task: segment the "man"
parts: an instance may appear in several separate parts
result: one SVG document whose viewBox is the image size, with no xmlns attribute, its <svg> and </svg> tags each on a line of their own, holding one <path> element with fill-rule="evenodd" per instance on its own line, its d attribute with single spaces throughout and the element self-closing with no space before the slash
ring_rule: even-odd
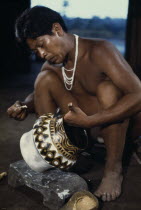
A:
<svg viewBox="0 0 141 210">
<path fill-rule="evenodd" d="M 62 19 L 58 13 L 48 8 L 37 6 L 36 7 L 26 10 L 16 22 L 16 35 L 19 41 L 28 47 L 40 57 L 45 59 L 49 62 L 45 62 L 35 82 L 34 92 L 27 97 L 23 103 L 18 101 L 8 109 L 9 116 L 19 120 L 24 120 L 27 114 L 27 109 L 21 106 L 27 104 L 28 112 L 33 111 L 39 116 L 45 113 L 50 112 L 54 113 L 59 106 L 64 116 L 64 120 L 70 124 L 81 127 L 90 128 L 90 129 L 98 127 L 100 131 L 99 136 L 103 137 L 107 152 L 107 156 L 103 178 L 100 185 L 95 193 L 99 197 L 104 201 L 108 201 L 113 200 L 120 195 L 121 191 L 122 175 L 122 157 L 129 120 L 129 117 L 137 113 L 141 110 L 141 83 L 130 67 L 119 52 L 109 42 L 102 40 L 90 40 L 81 38 L 75 35 L 69 34 L 65 25 Z M 63 67 L 56 65 L 63 63 Z"/>
</svg>

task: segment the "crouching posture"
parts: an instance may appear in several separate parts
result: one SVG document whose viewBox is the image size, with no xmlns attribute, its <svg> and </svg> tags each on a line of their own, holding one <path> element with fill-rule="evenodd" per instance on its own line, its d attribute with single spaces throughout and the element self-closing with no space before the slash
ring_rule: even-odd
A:
<svg viewBox="0 0 141 210">
<path fill-rule="evenodd" d="M 27 112 L 34 111 L 38 116 L 50 112 L 54 113 L 59 106 L 63 115 L 64 113 L 64 120 L 71 125 L 92 129 L 99 127 L 100 131 L 99 135 L 103 137 L 107 152 L 105 168 L 102 181 L 95 194 L 100 197 L 105 201 L 113 200 L 119 196 L 121 192 L 122 174 L 122 157 L 125 141 L 126 134 L 130 117 L 138 113 L 141 109 L 141 83 L 121 54 L 111 44 L 106 41 L 95 39 L 91 40 L 85 39 L 69 33 L 61 17 L 57 12 L 45 7 L 36 6 L 36 7 L 26 10 L 18 19 L 16 23 L 16 35 L 19 42 L 23 43 L 40 57 L 46 60 L 35 82 L 34 92 L 27 97 L 24 102 L 17 102 L 8 109 L 9 116 L 21 121 L 27 116 Z M 28 109 L 22 107 L 22 105 L 27 105 Z"/>
</svg>

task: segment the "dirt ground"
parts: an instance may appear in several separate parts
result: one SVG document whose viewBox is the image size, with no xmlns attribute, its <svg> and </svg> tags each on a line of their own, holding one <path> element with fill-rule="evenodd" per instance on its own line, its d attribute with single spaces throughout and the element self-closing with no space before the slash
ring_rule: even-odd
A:
<svg viewBox="0 0 141 210">
<path fill-rule="evenodd" d="M 20 138 L 23 133 L 30 130 L 35 120 L 35 116 L 33 114 L 29 116 L 25 121 L 19 122 L 9 118 L 6 113 L 7 108 L 14 102 L 19 99 L 19 100 L 23 100 L 27 94 L 33 90 L 33 83 L 38 71 L 40 64 L 37 64 L 32 66 L 33 71 L 29 74 L 1 80 L 0 85 L 0 121 L 1 119 L 0 128 L 0 173 L 5 171 L 8 172 L 9 164 L 22 159 L 20 152 L 19 143 Z M 132 157 L 129 167 L 124 168 L 124 174 L 123 188 L 121 196 L 115 201 L 109 202 L 104 203 L 100 201 L 100 210 L 141 210 L 141 166 Z M 0 209 L 16 210 L 20 210 L 39 209 L 37 210 L 48 209 L 42 205 L 42 196 L 38 193 L 30 189 L 25 187 L 21 187 L 17 189 L 10 188 L 7 183 L 8 177 L 7 177 L 0 181 Z M 95 190 L 99 183 L 102 176 L 102 172 L 104 164 L 103 158 L 105 151 L 103 148 L 96 148 L 92 155 L 87 157 L 82 156 L 78 162 L 77 173 L 81 175 L 88 183 L 91 193 Z"/>
</svg>

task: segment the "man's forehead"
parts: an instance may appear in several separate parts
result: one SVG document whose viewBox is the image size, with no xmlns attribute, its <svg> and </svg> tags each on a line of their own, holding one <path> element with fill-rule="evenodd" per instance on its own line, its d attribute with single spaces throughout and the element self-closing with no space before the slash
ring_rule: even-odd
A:
<svg viewBox="0 0 141 210">
<path fill-rule="evenodd" d="M 37 43 L 37 40 L 36 39 L 28 38 L 26 41 L 29 47 L 35 48 Z"/>
<path fill-rule="evenodd" d="M 26 43 L 27 41 L 28 46 L 32 49 L 35 49 L 38 45 L 40 43 L 46 41 L 48 44 L 50 36 L 48 35 L 43 35 L 41 36 L 40 36 L 34 39 L 32 38 L 27 38 Z"/>
</svg>

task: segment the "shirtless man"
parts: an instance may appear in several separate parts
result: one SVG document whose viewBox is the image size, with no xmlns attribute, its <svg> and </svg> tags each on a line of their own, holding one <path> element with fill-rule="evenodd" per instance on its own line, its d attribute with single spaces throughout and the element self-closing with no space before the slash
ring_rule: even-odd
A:
<svg viewBox="0 0 141 210">
<path fill-rule="evenodd" d="M 100 127 L 100 136 L 103 137 L 107 152 L 107 156 L 103 178 L 100 185 L 95 193 L 99 197 L 104 201 L 108 201 L 113 200 L 119 196 L 121 192 L 122 174 L 122 156 L 129 119 L 129 117 L 137 113 L 141 110 L 141 83 L 128 64 L 114 46 L 106 41 L 97 39 L 91 40 L 78 37 L 78 57 L 77 54 L 77 38 L 73 35 L 67 32 L 67 28 L 59 14 L 48 8 L 38 6 L 28 10 L 17 20 L 16 27 L 16 35 L 19 41 L 26 45 L 40 57 L 46 59 L 49 63 L 45 62 L 35 82 L 34 92 L 28 96 L 24 102 L 17 102 L 8 109 L 9 116 L 19 120 L 24 120 L 27 114 L 27 109 L 22 109 L 21 105 L 27 105 L 29 112 L 35 110 L 38 116 L 48 112 L 54 113 L 59 106 L 64 115 L 64 120 L 70 124 L 81 127 L 90 128 Z M 62 76 L 62 68 L 55 65 L 61 63 L 67 69 L 72 69 L 72 71 L 65 71 L 65 75 L 71 78 L 72 84 L 67 85 L 64 80 L 66 76 Z M 74 83 L 72 80 L 72 74 L 74 74 Z M 76 68 L 73 66 L 76 60 Z M 68 107 L 69 102 L 73 103 Z"/>
</svg>

